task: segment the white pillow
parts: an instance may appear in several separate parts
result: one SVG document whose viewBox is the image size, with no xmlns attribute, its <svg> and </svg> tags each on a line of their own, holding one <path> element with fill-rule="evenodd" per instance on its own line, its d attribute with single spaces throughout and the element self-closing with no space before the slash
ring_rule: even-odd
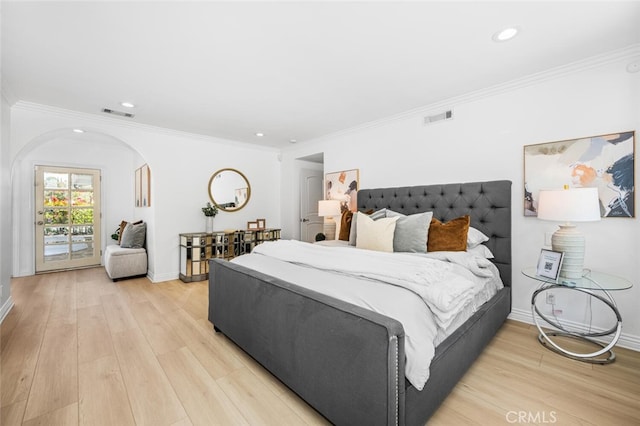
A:
<svg viewBox="0 0 640 426">
<path fill-rule="evenodd" d="M 352 217 L 350 232 L 349 240 L 349 244 L 356 247 L 357 233 L 357 216 L 355 213 Z M 375 220 L 386 217 L 387 208 L 383 208 L 372 213 L 372 214 L 368 215 L 371 219 Z"/>
<path fill-rule="evenodd" d="M 356 248 L 388 252 L 393 252 L 393 242 L 396 224 L 398 217 L 388 218 L 382 218 L 375 221 L 365 214 L 357 211 L 357 229 Z"/>
<path fill-rule="evenodd" d="M 467 251 L 489 240 L 487 236 L 477 229 L 469 226 L 467 237 Z"/>
<path fill-rule="evenodd" d="M 494 257 L 493 253 L 492 253 L 488 247 L 482 244 L 481 244 L 469 249 L 467 249 L 467 253 L 471 253 L 477 256 L 482 257 L 488 259 L 493 259 Z"/>
</svg>

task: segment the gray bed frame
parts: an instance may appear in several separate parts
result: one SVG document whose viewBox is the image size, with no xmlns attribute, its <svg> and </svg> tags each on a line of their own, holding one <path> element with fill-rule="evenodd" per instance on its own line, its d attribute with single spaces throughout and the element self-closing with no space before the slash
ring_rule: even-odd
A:
<svg viewBox="0 0 640 426">
<path fill-rule="evenodd" d="M 511 309 L 511 181 L 506 181 L 481 182 L 360 190 L 358 194 L 358 210 L 387 208 L 406 214 L 433 211 L 436 218 L 444 222 L 469 213 L 472 225 L 491 238 L 486 244 L 493 253 L 505 287 L 437 347 L 430 369 L 430 378 L 422 391 L 417 390 L 404 378 L 404 330 L 399 321 L 226 261 L 216 259 L 210 260 L 209 303 L 209 318 L 216 331 L 223 333 L 330 421 L 338 425 L 424 425 L 502 325 Z"/>
</svg>

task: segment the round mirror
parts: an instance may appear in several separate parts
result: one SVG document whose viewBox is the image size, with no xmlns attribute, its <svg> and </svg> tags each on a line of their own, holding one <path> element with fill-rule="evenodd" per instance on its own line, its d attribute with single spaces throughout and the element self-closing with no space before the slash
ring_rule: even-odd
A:
<svg viewBox="0 0 640 426">
<path fill-rule="evenodd" d="M 208 190 L 211 201 L 220 209 L 227 212 L 239 210 L 248 203 L 251 193 L 250 185 L 246 177 L 240 171 L 229 168 L 224 168 L 214 173 L 209 180 Z"/>
</svg>

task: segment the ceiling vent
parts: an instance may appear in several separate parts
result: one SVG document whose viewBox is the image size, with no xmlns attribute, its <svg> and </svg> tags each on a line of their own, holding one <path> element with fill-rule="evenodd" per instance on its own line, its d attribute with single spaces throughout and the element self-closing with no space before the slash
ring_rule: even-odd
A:
<svg viewBox="0 0 640 426">
<path fill-rule="evenodd" d="M 103 107 L 102 112 L 109 114 L 115 115 L 128 118 L 132 118 L 136 115 L 133 114 L 120 111 L 114 110 L 108 108 L 104 108 Z"/>
<path fill-rule="evenodd" d="M 424 117 L 424 125 L 427 125 L 432 124 L 436 122 L 449 120 L 453 119 L 453 114 L 452 110 L 448 110 L 437 114 Z"/>
</svg>

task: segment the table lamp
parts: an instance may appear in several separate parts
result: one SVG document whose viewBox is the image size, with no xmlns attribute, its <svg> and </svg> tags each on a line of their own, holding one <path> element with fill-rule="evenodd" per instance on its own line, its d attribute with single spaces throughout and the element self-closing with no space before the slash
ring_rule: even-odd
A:
<svg viewBox="0 0 640 426">
<path fill-rule="evenodd" d="M 326 218 L 323 225 L 323 232 L 325 235 L 327 240 L 335 240 L 336 224 L 333 217 L 341 215 L 340 200 L 320 200 L 318 204 L 318 216 L 324 217 Z"/>
<path fill-rule="evenodd" d="M 537 209 L 538 219 L 564 222 L 552 236 L 552 250 L 563 252 L 564 255 L 559 275 L 564 281 L 582 278 L 585 248 L 585 236 L 577 230 L 573 222 L 596 221 L 600 220 L 600 208 L 597 188 L 570 188 L 566 185 L 564 189 L 552 190 L 540 190 Z"/>
</svg>

